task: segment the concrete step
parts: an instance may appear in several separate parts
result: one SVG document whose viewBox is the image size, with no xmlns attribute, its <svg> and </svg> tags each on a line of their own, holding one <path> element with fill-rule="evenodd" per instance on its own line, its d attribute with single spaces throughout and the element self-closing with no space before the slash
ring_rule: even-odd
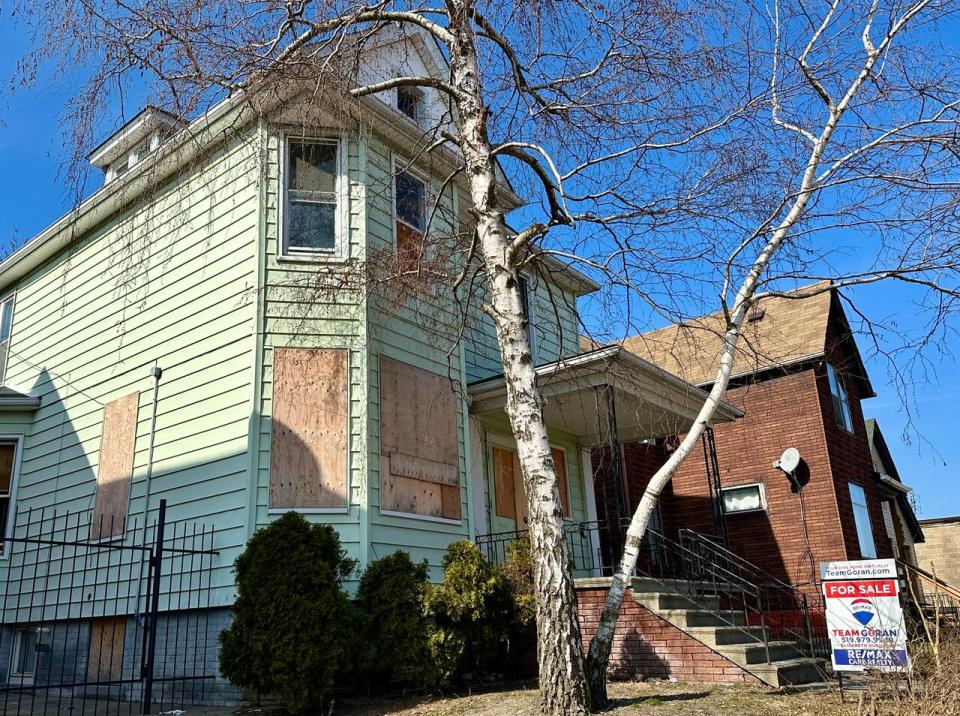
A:
<svg viewBox="0 0 960 716">
<path fill-rule="evenodd" d="M 728 645 L 751 644 L 762 643 L 765 631 L 763 627 L 757 626 L 744 626 L 740 627 L 730 626 L 706 626 L 702 627 L 692 627 L 684 630 L 696 639 L 711 648 L 719 650 L 719 647 Z"/>
<path fill-rule="evenodd" d="M 824 681 L 827 676 L 825 660 L 806 657 L 798 657 L 798 658 L 776 661 L 770 664 L 761 664 L 751 665 L 748 670 L 767 684 L 776 688 L 814 683 Z"/>
<path fill-rule="evenodd" d="M 634 594 L 634 600 L 654 611 L 667 610 L 698 609 L 714 610 L 719 609 L 719 597 L 706 595 L 693 597 L 667 592 L 645 592 Z"/>
<path fill-rule="evenodd" d="M 767 663 L 767 650 L 769 646 L 769 656 L 772 662 L 799 658 L 804 656 L 796 642 L 785 641 L 770 641 L 767 647 L 762 642 L 756 643 L 748 643 L 720 645 L 716 648 L 725 656 L 742 666 Z"/>
<path fill-rule="evenodd" d="M 683 629 L 701 627 L 741 626 L 746 624 L 746 617 L 742 611 L 724 610 L 686 609 L 660 609 L 655 612 L 662 618 Z"/>
<path fill-rule="evenodd" d="M 732 584 L 715 583 L 665 578 L 659 579 L 648 577 L 633 577 L 631 583 L 631 588 L 635 594 L 654 592 L 681 594 L 717 594 L 732 591 L 737 591 Z"/>
</svg>

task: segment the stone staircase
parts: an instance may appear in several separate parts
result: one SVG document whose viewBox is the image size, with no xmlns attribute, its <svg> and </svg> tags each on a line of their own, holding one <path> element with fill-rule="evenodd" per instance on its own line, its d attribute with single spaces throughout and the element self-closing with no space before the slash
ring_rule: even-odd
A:
<svg viewBox="0 0 960 716">
<path fill-rule="evenodd" d="M 709 592 L 717 587 L 670 580 L 662 582 L 652 578 L 633 578 L 631 588 L 633 600 L 660 618 L 767 684 L 776 688 L 823 682 L 826 676 L 826 665 L 823 659 L 812 658 L 804 655 L 796 642 L 771 640 L 764 644 L 765 627 L 747 625 L 746 614 L 741 611 L 720 610 L 720 597 Z M 687 594 L 697 594 L 696 601 Z"/>
</svg>

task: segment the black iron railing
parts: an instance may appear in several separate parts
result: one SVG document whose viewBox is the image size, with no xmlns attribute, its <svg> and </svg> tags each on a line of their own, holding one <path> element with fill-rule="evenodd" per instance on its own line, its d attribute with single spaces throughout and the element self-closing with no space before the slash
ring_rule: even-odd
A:
<svg viewBox="0 0 960 716">
<path fill-rule="evenodd" d="M 721 613 L 727 612 L 763 640 L 769 658 L 771 642 L 794 643 L 798 656 L 821 657 L 829 656 L 829 644 L 823 608 L 814 584 L 806 589 L 789 584 L 777 578 L 720 544 L 716 537 L 705 535 L 689 530 L 681 530 L 679 544 L 659 535 L 658 539 L 664 554 L 658 563 L 663 571 L 650 575 L 662 579 L 673 580 L 674 586 L 695 599 L 699 593 L 714 596 Z"/>
<path fill-rule="evenodd" d="M 568 522 L 563 526 L 572 570 L 576 576 L 596 576 L 609 573 L 611 563 L 604 556 L 597 535 L 606 529 L 603 522 Z M 487 559 L 494 564 L 502 564 L 506 563 L 508 547 L 517 541 L 526 538 L 528 530 L 516 530 L 481 535 L 477 536 L 475 542 Z"/>
<path fill-rule="evenodd" d="M 764 646 L 768 662 L 779 659 L 804 656 L 823 658 L 829 655 L 829 643 L 822 604 L 815 585 L 793 586 L 769 574 L 725 547 L 719 537 L 681 529 L 677 542 L 660 532 L 648 529 L 637 562 L 636 575 L 654 578 L 671 591 L 683 596 L 699 609 L 710 612 L 724 626 L 740 630 Z M 626 520 L 614 526 L 603 522 L 569 523 L 565 529 L 574 576 L 610 576 L 621 555 L 613 553 L 612 546 L 622 543 L 627 524 Z M 509 544 L 526 536 L 526 530 L 477 536 L 477 544 L 491 562 L 503 564 Z M 611 538 L 611 529 L 617 532 L 616 539 Z"/>
</svg>

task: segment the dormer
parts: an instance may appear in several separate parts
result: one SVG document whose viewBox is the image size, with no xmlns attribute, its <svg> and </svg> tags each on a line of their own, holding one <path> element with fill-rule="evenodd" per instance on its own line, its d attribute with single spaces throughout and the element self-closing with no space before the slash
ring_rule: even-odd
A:
<svg viewBox="0 0 960 716">
<path fill-rule="evenodd" d="M 185 121 L 168 112 L 152 106 L 147 106 L 91 152 L 87 157 L 91 164 L 101 169 L 104 173 L 104 183 L 108 184 L 126 173 L 159 147 L 163 141 L 185 125 Z"/>
</svg>

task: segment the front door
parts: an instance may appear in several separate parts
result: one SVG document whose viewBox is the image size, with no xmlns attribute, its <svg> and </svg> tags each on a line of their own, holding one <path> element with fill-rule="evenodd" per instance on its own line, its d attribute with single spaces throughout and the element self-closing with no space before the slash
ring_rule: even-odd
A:
<svg viewBox="0 0 960 716">
<path fill-rule="evenodd" d="M 517 530 L 526 530 L 528 521 L 527 501 L 523 484 L 521 471 L 516 451 L 508 448 L 494 446 L 493 451 L 495 505 L 496 516 L 514 520 Z"/>
</svg>

